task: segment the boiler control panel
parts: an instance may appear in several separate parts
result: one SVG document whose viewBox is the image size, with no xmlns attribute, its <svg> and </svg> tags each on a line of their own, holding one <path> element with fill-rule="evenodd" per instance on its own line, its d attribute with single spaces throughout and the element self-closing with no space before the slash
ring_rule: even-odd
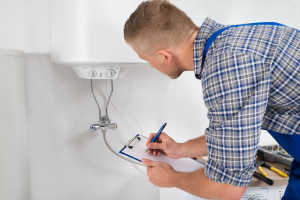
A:
<svg viewBox="0 0 300 200">
<path fill-rule="evenodd" d="M 79 66 L 73 66 L 74 71 L 75 71 L 78 76 L 79 77 L 85 79 L 116 79 L 118 76 L 120 69 L 120 67 L 116 66 L 112 66 L 106 65 L 108 66 L 102 65 L 83 65 Z"/>
</svg>

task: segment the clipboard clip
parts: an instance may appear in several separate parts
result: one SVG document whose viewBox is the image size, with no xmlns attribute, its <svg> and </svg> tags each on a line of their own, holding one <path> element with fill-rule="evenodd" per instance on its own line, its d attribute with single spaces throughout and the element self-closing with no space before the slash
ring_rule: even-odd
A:
<svg viewBox="0 0 300 200">
<path fill-rule="evenodd" d="M 138 139 L 139 142 L 141 139 L 139 135 L 137 135 L 137 136 L 130 140 L 128 142 L 125 146 L 131 149 L 132 149 L 134 145 L 135 145 Z M 135 143 L 131 143 L 135 141 L 136 141 Z M 135 140 L 136 138 L 137 140 Z"/>
</svg>

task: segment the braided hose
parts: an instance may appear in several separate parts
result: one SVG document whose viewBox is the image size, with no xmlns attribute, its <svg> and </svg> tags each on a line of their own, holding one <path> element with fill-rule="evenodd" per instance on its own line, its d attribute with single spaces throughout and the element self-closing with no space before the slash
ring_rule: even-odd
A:
<svg viewBox="0 0 300 200">
<path fill-rule="evenodd" d="M 144 167 L 146 166 L 140 163 L 141 162 L 136 162 L 129 159 L 123 156 L 122 156 L 111 147 L 108 142 L 106 136 L 106 130 L 104 129 L 102 130 L 103 136 L 103 138 L 106 145 L 110 150 L 112 152 L 117 156 L 121 158 L 134 164 L 141 165 L 139 166 L 144 166 Z"/>
</svg>

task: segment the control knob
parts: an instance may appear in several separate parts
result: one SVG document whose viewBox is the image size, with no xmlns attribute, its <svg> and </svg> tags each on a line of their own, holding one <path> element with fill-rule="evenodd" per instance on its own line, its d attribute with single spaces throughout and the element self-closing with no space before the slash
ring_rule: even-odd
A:
<svg viewBox="0 0 300 200">
<path fill-rule="evenodd" d="M 109 69 L 105 70 L 105 77 L 108 78 L 112 78 L 116 75 L 116 71 L 113 69 Z"/>
<path fill-rule="evenodd" d="M 87 73 L 88 77 L 94 78 L 98 75 L 97 74 L 96 70 L 92 69 L 88 70 Z"/>
</svg>

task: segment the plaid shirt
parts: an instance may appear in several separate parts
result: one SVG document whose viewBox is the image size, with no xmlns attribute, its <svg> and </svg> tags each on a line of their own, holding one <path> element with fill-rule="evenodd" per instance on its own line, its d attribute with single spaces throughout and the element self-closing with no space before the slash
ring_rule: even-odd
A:
<svg viewBox="0 0 300 200">
<path fill-rule="evenodd" d="M 208 159 L 205 169 L 206 176 L 213 181 L 230 184 L 237 186 L 248 186 L 252 178 L 253 173 L 256 168 L 255 161 L 261 129 L 270 130 L 285 134 L 300 134 L 300 31 L 289 27 L 269 25 L 252 25 L 229 28 L 220 34 L 212 44 L 205 59 L 203 54 L 206 41 L 212 33 L 226 26 L 207 18 L 200 28 L 194 43 L 194 70 L 197 78 L 202 80 L 203 99 L 208 110 L 209 126 L 205 132 L 208 154 Z"/>
</svg>

